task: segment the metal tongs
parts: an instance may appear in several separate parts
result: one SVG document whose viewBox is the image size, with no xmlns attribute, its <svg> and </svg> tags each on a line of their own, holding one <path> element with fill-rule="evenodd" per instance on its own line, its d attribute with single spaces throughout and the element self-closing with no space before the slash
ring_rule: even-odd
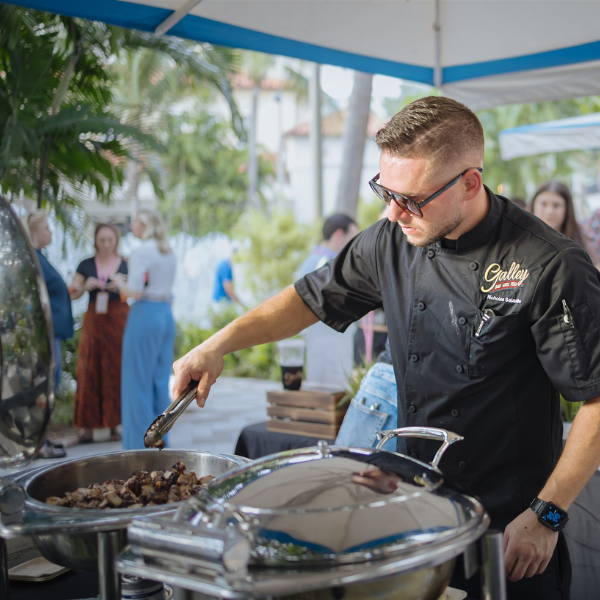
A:
<svg viewBox="0 0 600 600">
<path fill-rule="evenodd" d="M 165 445 L 163 437 L 172 427 L 175 422 L 195 398 L 199 382 L 192 379 L 184 392 L 169 405 L 167 409 L 154 420 L 149 427 L 144 437 L 144 447 L 164 449 Z"/>
</svg>

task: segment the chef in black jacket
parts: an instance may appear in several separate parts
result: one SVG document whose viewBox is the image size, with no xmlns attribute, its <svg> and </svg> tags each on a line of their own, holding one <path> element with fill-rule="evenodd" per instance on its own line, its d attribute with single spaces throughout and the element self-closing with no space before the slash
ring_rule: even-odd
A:
<svg viewBox="0 0 600 600">
<path fill-rule="evenodd" d="M 479 496 L 491 516 L 493 525 L 505 531 L 505 562 L 510 599 L 549 600 L 569 599 L 570 565 L 562 528 L 568 519 L 568 509 L 600 463 L 600 285 L 598 273 L 585 251 L 532 215 L 491 192 L 482 182 L 484 134 L 477 118 L 466 106 L 445 97 L 428 97 L 409 104 L 378 132 L 376 140 L 381 150 L 380 171 L 370 186 L 390 207 L 389 216 L 356 236 L 332 261 L 238 319 L 175 363 L 174 396 L 181 392 L 192 378 L 199 380 L 198 402 L 202 407 L 212 384 L 221 373 L 224 354 L 249 346 L 292 336 L 319 319 L 339 332 L 377 307 L 385 310 L 398 389 L 399 421 L 408 425 L 442 427 L 463 435 L 466 439 L 448 450 L 440 466 L 443 472 Z M 585 401 L 573 424 L 562 456 L 562 424 L 559 405 L 559 392 L 569 401 Z M 398 449 L 417 459 L 430 462 L 436 450 L 435 442 L 404 438 Z M 456 582 L 476 597 L 478 587 L 472 582 Z"/>
</svg>

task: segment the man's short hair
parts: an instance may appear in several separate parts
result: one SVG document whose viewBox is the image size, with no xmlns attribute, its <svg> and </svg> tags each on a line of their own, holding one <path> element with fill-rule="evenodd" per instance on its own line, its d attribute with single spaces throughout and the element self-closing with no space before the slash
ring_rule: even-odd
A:
<svg viewBox="0 0 600 600">
<path fill-rule="evenodd" d="M 343 213 L 337 213 L 332 215 L 325 220 L 322 231 L 323 240 L 328 241 L 336 230 L 341 229 L 347 234 L 351 225 L 356 225 L 355 220 L 349 216 Z"/>
<path fill-rule="evenodd" d="M 375 140 L 381 150 L 393 156 L 411 158 L 427 158 L 437 167 L 459 161 L 466 166 L 483 166 L 484 146 L 484 138 L 483 129 L 477 116 L 465 105 L 449 98 L 430 96 L 415 101 L 407 105 L 376 133 Z M 465 159 L 476 162 L 467 165 Z"/>
</svg>

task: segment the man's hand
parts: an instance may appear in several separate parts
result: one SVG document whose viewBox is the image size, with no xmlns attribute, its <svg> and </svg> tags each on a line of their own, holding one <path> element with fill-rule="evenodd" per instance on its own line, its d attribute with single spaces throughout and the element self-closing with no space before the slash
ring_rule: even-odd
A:
<svg viewBox="0 0 600 600">
<path fill-rule="evenodd" d="M 507 526 L 504 533 L 504 557 L 506 574 L 508 579 L 513 582 L 518 581 L 524 577 L 531 577 L 544 572 L 551 558 L 557 543 L 558 533 L 539 523 L 536 515 L 531 509 L 527 509 Z"/>
<path fill-rule="evenodd" d="M 220 375 L 224 367 L 223 354 L 212 349 L 207 341 L 192 350 L 174 363 L 173 367 L 175 378 L 172 390 L 172 394 L 173 398 L 177 398 L 186 388 L 191 380 L 198 380 L 199 384 L 196 396 L 197 403 L 200 408 L 204 407 L 207 398 L 212 386 Z"/>
</svg>

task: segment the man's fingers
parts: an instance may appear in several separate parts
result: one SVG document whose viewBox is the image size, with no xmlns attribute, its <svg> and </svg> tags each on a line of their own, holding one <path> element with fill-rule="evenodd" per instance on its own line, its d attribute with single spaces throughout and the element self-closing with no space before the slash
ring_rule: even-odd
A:
<svg viewBox="0 0 600 600">
<path fill-rule="evenodd" d="M 517 556 L 511 552 L 505 552 L 505 559 L 504 557 L 505 565 L 505 571 L 507 578 L 509 578 L 517 562 Z"/>
<path fill-rule="evenodd" d="M 196 400 L 199 407 L 203 408 L 210 392 L 211 387 L 213 382 L 211 380 L 209 373 L 205 372 L 200 380 L 196 396 Z"/>
<path fill-rule="evenodd" d="M 542 574 L 546 569 L 553 555 L 549 555 L 551 556 L 546 560 L 542 560 L 537 570 L 536 574 Z"/>
<path fill-rule="evenodd" d="M 517 560 L 510 572 L 508 572 L 507 577 L 510 581 L 515 582 L 521 580 L 525 574 L 528 566 L 528 563 L 521 560 Z"/>
<path fill-rule="evenodd" d="M 189 384 L 191 380 L 191 376 L 184 371 L 179 371 L 176 366 L 176 362 L 173 367 L 175 374 L 174 382 L 172 389 L 172 397 L 175 398 L 179 397 L 185 390 Z"/>
</svg>

